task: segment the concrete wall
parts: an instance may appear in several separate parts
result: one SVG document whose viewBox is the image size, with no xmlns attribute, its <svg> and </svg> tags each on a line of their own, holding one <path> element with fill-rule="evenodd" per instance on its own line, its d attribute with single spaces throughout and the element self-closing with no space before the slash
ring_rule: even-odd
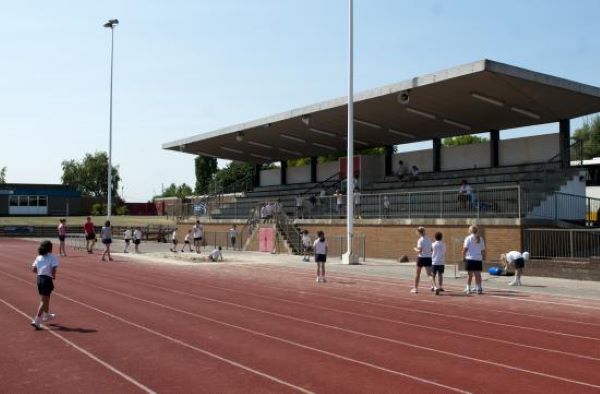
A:
<svg viewBox="0 0 600 394">
<path fill-rule="evenodd" d="M 499 154 L 499 163 L 501 166 L 525 164 L 530 163 L 544 162 L 548 160 L 559 153 L 559 138 L 558 133 L 503 140 L 500 141 Z"/>
<path fill-rule="evenodd" d="M 264 170 L 260 171 L 260 186 L 280 185 L 281 177 L 280 173 L 281 169 L 280 168 L 276 168 L 274 169 Z"/>
<path fill-rule="evenodd" d="M 339 172 L 339 161 L 329 161 L 331 162 L 319 163 L 317 167 L 317 180 L 318 182 L 322 181 Z"/>
<path fill-rule="evenodd" d="M 432 156 L 432 149 L 424 149 L 426 150 L 421 150 L 409 152 L 396 153 L 393 157 L 392 164 L 393 174 L 397 171 L 399 166 L 398 164 L 399 160 L 403 160 L 405 165 L 408 166 L 416 165 L 419 168 L 420 172 L 429 172 L 433 171 Z"/>
<path fill-rule="evenodd" d="M 374 181 L 383 180 L 385 176 L 385 156 L 381 155 L 362 155 L 361 158 L 361 170 L 359 186 L 362 188 L 363 187 Z"/>
<path fill-rule="evenodd" d="M 310 182 L 310 164 L 305 166 L 293 167 L 287 167 L 287 184 L 300 183 L 306 183 Z"/>
<path fill-rule="evenodd" d="M 441 168 L 443 171 L 486 167 L 490 167 L 491 163 L 489 142 L 485 143 L 473 144 L 468 145 L 454 146 L 441 149 Z"/>
</svg>

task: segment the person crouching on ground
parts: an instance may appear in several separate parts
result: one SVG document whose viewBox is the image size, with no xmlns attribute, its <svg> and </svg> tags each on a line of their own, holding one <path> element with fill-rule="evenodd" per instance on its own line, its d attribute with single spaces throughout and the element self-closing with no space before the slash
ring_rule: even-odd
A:
<svg viewBox="0 0 600 394">
<path fill-rule="evenodd" d="M 212 262 L 223 261 L 222 248 L 221 246 L 217 246 L 219 247 L 215 249 L 209 254 L 208 259 Z"/>
<path fill-rule="evenodd" d="M 465 263 L 465 268 L 468 273 L 468 280 L 467 285 L 464 291 L 467 295 L 473 292 L 477 292 L 477 294 L 483 294 L 481 274 L 485 249 L 484 239 L 480 236 L 478 227 L 475 225 L 469 226 L 469 235 L 465 238 L 463 246 L 463 256 Z M 473 289 L 471 287 L 473 275 L 475 278 L 476 285 Z"/>
<path fill-rule="evenodd" d="M 432 279 L 435 289 L 435 294 L 438 295 L 443 291 L 443 274 L 445 269 L 445 265 L 446 245 L 442 241 L 443 236 L 441 232 L 436 232 L 434 237 L 435 241 L 432 245 Z M 437 278 L 437 285 L 436 282 L 436 276 Z"/>
<path fill-rule="evenodd" d="M 521 253 L 517 251 L 511 251 L 505 254 L 501 254 L 500 259 L 504 264 L 504 271 L 507 272 L 509 267 L 514 266 L 516 275 L 514 280 L 509 283 L 510 286 L 521 286 L 521 278 L 525 264 L 525 260 L 529 260 L 529 253 L 525 252 Z"/>
<path fill-rule="evenodd" d="M 325 239 L 325 235 L 323 231 L 318 231 L 317 235 L 318 237 L 315 241 L 313 245 L 313 249 L 315 254 L 315 261 L 317 265 L 317 277 L 316 281 L 320 283 L 321 282 L 327 282 L 325 275 L 325 265 L 327 257 L 328 249 L 328 245 Z"/>
<path fill-rule="evenodd" d="M 101 261 L 106 261 L 106 256 L 108 257 L 109 261 L 113 261 L 113 258 L 111 256 L 110 251 L 112 240 L 112 230 L 110 221 L 106 221 L 104 225 L 101 230 L 101 238 L 102 242 L 105 246 L 105 250 L 101 257 Z"/>
<path fill-rule="evenodd" d="M 37 274 L 37 282 L 38 292 L 41 298 L 36 316 L 32 320 L 31 325 L 37 330 L 41 328 L 40 325 L 41 321 L 45 322 L 55 318 L 55 314 L 49 313 L 50 296 L 54 288 L 53 281 L 56 277 L 56 273 L 59 262 L 57 258 L 51 253 L 53 246 L 50 241 L 46 240 L 41 242 L 38 251 L 38 256 L 32 264 L 32 271 Z"/>
<path fill-rule="evenodd" d="M 420 237 L 414 250 L 418 252 L 415 277 L 414 283 L 414 287 L 411 291 L 411 293 L 418 293 L 418 289 L 420 280 L 420 276 L 422 268 L 425 267 L 426 272 L 429 277 L 431 277 L 432 255 L 432 245 L 431 241 L 425 234 L 425 227 L 417 227 L 417 233 Z M 432 281 L 432 292 L 435 287 Z"/>
</svg>

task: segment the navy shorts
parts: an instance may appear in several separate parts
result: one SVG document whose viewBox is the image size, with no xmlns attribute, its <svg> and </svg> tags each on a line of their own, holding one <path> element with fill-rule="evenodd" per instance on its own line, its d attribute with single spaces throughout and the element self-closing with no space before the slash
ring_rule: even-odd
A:
<svg viewBox="0 0 600 394">
<path fill-rule="evenodd" d="M 50 295 L 54 288 L 53 284 L 53 280 L 52 277 L 44 275 L 38 275 L 37 278 L 37 284 L 39 295 L 47 296 L 51 296 Z"/>
<path fill-rule="evenodd" d="M 198 238 L 194 238 L 194 242 L 198 242 L 202 241 L 202 237 L 196 237 Z"/>
<path fill-rule="evenodd" d="M 108 245 L 112 243 L 112 239 L 110 238 L 105 238 L 107 239 L 102 239 L 102 243 L 106 245 Z"/>
<path fill-rule="evenodd" d="M 417 260 L 417 266 L 420 267 L 431 267 L 432 265 L 432 258 L 430 257 L 418 257 Z"/>
<path fill-rule="evenodd" d="M 445 265 L 441 264 L 443 265 L 432 265 L 432 272 L 435 276 L 436 273 L 443 274 L 445 270 Z"/>
<path fill-rule="evenodd" d="M 87 234 L 86 235 L 86 240 L 89 241 L 94 240 L 95 242 L 96 238 L 96 234 L 94 233 L 89 233 Z"/>
<path fill-rule="evenodd" d="M 135 239 L 134 242 L 135 245 L 139 245 L 141 242 L 141 240 L 139 239 Z"/>
<path fill-rule="evenodd" d="M 470 271 L 482 271 L 482 261 L 476 260 L 465 259 L 465 270 Z"/>
<path fill-rule="evenodd" d="M 66 236 L 64 235 L 59 235 L 58 237 L 60 241 L 65 241 Z"/>
<path fill-rule="evenodd" d="M 525 262 L 523 258 L 518 258 L 513 261 L 515 268 L 524 268 L 525 264 Z"/>
<path fill-rule="evenodd" d="M 326 261 L 327 255 L 323 254 L 316 254 L 315 257 L 315 262 L 320 262 L 325 263 Z"/>
<path fill-rule="evenodd" d="M 131 239 L 126 239 L 124 240 L 127 246 L 128 245 L 129 245 L 131 241 Z"/>
</svg>

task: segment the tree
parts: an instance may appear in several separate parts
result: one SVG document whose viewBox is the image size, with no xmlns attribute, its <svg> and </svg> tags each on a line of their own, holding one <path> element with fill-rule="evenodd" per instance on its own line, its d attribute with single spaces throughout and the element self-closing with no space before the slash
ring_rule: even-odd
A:
<svg viewBox="0 0 600 394">
<path fill-rule="evenodd" d="M 450 146 L 465 145 L 487 142 L 489 139 L 475 135 L 463 135 L 460 136 L 445 138 L 442 141 L 442 145 L 446 147 Z"/>
<path fill-rule="evenodd" d="M 591 159 L 596 157 L 600 157 L 600 115 L 597 115 L 592 118 L 585 120 L 583 125 L 574 132 L 573 138 L 582 142 L 583 146 L 583 155 L 582 159 Z"/>
<path fill-rule="evenodd" d="M 106 152 L 97 152 L 93 154 L 87 153 L 81 162 L 74 160 L 66 160 L 62 162 L 63 174 L 61 178 L 63 184 L 73 186 L 84 195 L 99 196 L 107 196 L 108 183 L 107 172 L 108 157 Z M 118 190 L 121 179 L 119 175 L 118 167 L 112 166 L 112 194 L 115 195 Z"/>
<path fill-rule="evenodd" d="M 250 178 L 254 173 L 254 168 L 253 164 L 236 161 L 231 161 L 226 167 L 221 169 L 216 173 L 215 178 L 224 188 L 235 183 L 242 180 Z"/>
<path fill-rule="evenodd" d="M 195 177 L 196 175 L 195 192 L 197 194 L 209 194 L 209 186 L 214 176 L 217 171 L 217 159 L 213 157 L 199 156 L 195 158 Z"/>
<path fill-rule="evenodd" d="M 161 197 L 177 197 L 182 199 L 193 194 L 191 187 L 184 183 L 178 186 L 173 183 L 163 191 Z"/>
<path fill-rule="evenodd" d="M 5 184 L 6 182 L 6 167 L 2 167 L 2 169 L 0 169 L 0 184 Z"/>
</svg>

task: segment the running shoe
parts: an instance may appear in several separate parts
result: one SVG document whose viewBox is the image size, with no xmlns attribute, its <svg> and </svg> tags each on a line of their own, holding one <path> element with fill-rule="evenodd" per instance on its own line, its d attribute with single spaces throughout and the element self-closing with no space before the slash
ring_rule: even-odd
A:
<svg viewBox="0 0 600 394">
<path fill-rule="evenodd" d="M 37 317 L 31 321 L 31 325 L 37 330 L 41 329 L 39 318 L 40 317 Z"/>
<path fill-rule="evenodd" d="M 483 294 L 483 290 L 482 287 L 478 287 L 477 290 L 477 294 Z"/>
<path fill-rule="evenodd" d="M 471 288 L 467 285 L 464 290 L 464 293 L 469 294 L 472 292 Z"/>
<path fill-rule="evenodd" d="M 440 292 L 444 292 L 445 291 L 443 287 L 442 289 L 440 286 L 439 290 Z"/>
<path fill-rule="evenodd" d="M 416 288 L 414 288 L 410 290 L 410 293 L 418 293 L 418 289 Z"/>
<path fill-rule="evenodd" d="M 430 289 L 433 293 L 435 291 L 435 287 L 433 286 L 432 285 Z"/>
<path fill-rule="evenodd" d="M 326 283 L 327 281 L 328 280 L 324 277 L 322 277 L 322 282 Z"/>
<path fill-rule="evenodd" d="M 441 289 L 437 288 L 435 290 L 435 295 L 440 295 L 440 290 Z"/>
<path fill-rule="evenodd" d="M 321 281 L 321 277 L 317 277 L 316 280 L 316 282 L 320 283 Z"/>
<path fill-rule="evenodd" d="M 515 280 L 512 281 L 507 284 L 510 286 L 517 286 L 518 284 L 519 283 Z"/>
<path fill-rule="evenodd" d="M 42 319 L 43 322 L 47 322 L 52 320 L 57 316 L 53 313 L 48 313 L 50 314 L 45 314 Z"/>
</svg>

